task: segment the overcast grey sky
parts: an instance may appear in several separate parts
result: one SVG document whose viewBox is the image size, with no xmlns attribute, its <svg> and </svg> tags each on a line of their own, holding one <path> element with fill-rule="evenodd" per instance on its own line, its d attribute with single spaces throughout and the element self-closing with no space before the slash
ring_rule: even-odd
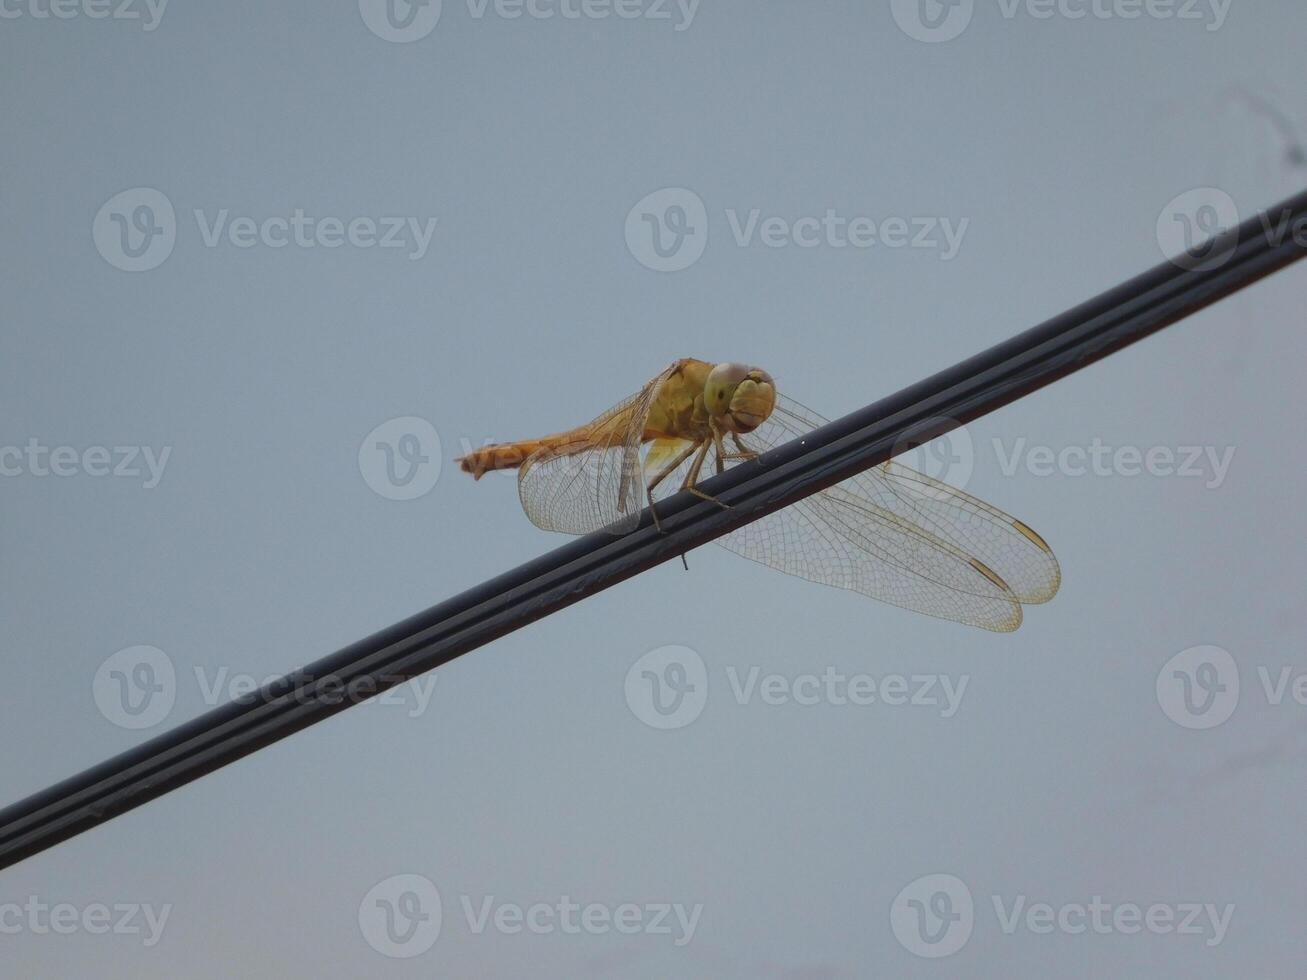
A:
<svg viewBox="0 0 1307 980">
<path fill-rule="evenodd" d="M 467 479 L 451 461 L 470 445 L 555 431 L 588 419 L 682 356 L 767 367 L 784 392 L 832 418 L 870 402 L 1152 266 L 1183 232 L 1253 213 L 1307 184 L 1295 140 L 1307 138 L 1306 9 L 1296 0 L 852 2 L 577 0 L 307 3 L 0 0 L 4 135 L 0 143 L 0 585 L 5 617 L 0 804 L 29 794 L 240 693 L 242 683 L 295 668 L 563 542 L 527 522 L 510 478 Z M 1012 635 L 987 634 L 783 576 L 710 546 L 481 649 L 381 702 L 359 707 L 0 874 L 0 960 L 10 976 L 816 978 L 970 976 L 1297 977 L 1304 959 L 1304 634 L 1301 397 L 1307 269 L 1295 269 L 972 425 L 926 463 L 1039 530 L 1062 560 L 1063 590 Z M 660 714 L 644 671 L 674 681 L 695 683 L 682 713 Z"/>
</svg>

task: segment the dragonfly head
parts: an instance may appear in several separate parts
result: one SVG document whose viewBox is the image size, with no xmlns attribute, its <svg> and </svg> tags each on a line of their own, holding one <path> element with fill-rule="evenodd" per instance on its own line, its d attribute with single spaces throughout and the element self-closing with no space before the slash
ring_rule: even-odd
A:
<svg viewBox="0 0 1307 980">
<path fill-rule="evenodd" d="M 727 430 L 741 434 L 753 431 L 770 416 L 775 405 L 775 387 L 772 377 L 763 370 L 736 363 L 722 363 L 715 366 L 709 374 L 704 386 L 704 402 L 709 415 L 719 420 Z"/>
</svg>

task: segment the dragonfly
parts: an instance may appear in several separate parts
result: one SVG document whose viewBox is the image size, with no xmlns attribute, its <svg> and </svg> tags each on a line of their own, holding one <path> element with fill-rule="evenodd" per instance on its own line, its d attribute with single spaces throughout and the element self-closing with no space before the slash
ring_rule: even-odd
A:
<svg viewBox="0 0 1307 980">
<path fill-rule="evenodd" d="M 1009 632 L 1021 626 L 1024 605 L 1048 602 L 1060 587 L 1060 566 L 1049 545 L 1031 527 L 974 497 L 892 459 L 716 539 L 717 543 L 744 557 L 802 579 L 855 592 L 916 612 L 997 632 Z M 763 453 L 827 423 L 824 418 L 778 392 L 773 377 L 758 367 L 685 358 L 674 362 L 634 394 L 580 427 L 535 439 L 486 445 L 456 460 L 476 480 L 493 470 L 517 469 L 520 502 L 531 522 L 543 529 L 578 535 L 600 530 L 621 533 L 634 529 L 646 504 L 658 522 L 657 503 L 682 489 L 714 501 L 697 486 L 702 479 L 754 461 Z"/>
</svg>

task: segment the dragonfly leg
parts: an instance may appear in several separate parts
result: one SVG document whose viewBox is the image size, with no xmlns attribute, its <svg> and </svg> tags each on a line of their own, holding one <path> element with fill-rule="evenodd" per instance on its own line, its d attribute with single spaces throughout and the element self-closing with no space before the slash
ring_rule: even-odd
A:
<svg viewBox="0 0 1307 980">
<path fill-rule="evenodd" d="M 738 453 L 722 454 L 719 446 L 719 458 L 734 460 L 750 460 L 755 459 L 760 455 L 758 452 L 748 449 L 736 433 L 732 432 L 731 435 L 732 440 L 740 451 Z"/>
<path fill-rule="evenodd" d="M 659 472 L 647 485 L 647 496 L 651 513 L 656 527 L 660 532 L 662 531 L 653 496 L 654 489 L 691 455 L 697 448 L 697 444 L 691 444 Z"/>
<path fill-rule="evenodd" d="M 718 475 L 724 473 L 725 469 L 724 461 L 725 455 L 722 438 L 722 433 L 714 427 L 713 432 L 713 436 L 716 453 L 715 463 L 716 469 Z"/>
<path fill-rule="evenodd" d="M 725 509 L 730 509 L 732 506 L 694 486 L 684 488 L 691 494 L 705 500 L 716 504 Z"/>
<path fill-rule="evenodd" d="M 694 461 L 682 485 L 682 489 L 686 490 L 694 495 L 717 504 L 722 507 L 729 509 L 730 505 L 698 489 L 696 485 L 708 450 L 712 444 L 706 440 Z"/>
</svg>

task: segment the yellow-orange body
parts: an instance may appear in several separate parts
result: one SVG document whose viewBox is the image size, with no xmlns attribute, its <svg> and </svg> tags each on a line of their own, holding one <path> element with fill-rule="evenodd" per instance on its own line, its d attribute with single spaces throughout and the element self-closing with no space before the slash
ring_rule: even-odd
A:
<svg viewBox="0 0 1307 980">
<path fill-rule="evenodd" d="M 774 398 L 770 376 L 756 369 L 737 368 L 741 378 L 727 388 L 712 388 L 723 403 L 712 412 L 706 401 L 713 369 L 733 367 L 688 358 L 677 361 L 646 387 L 650 399 L 640 442 L 671 438 L 699 445 L 714 439 L 714 420 L 718 421 L 718 432 L 747 432 L 769 416 Z M 458 460 L 462 469 L 477 478 L 490 470 L 517 468 L 538 451 L 546 449 L 567 453 L 582 453 L 599 444 L 622 445 L 635 417 L 645 411 L 643 392 L 583 426 L 535 439 L 486 446 Z"/>
</svg>

